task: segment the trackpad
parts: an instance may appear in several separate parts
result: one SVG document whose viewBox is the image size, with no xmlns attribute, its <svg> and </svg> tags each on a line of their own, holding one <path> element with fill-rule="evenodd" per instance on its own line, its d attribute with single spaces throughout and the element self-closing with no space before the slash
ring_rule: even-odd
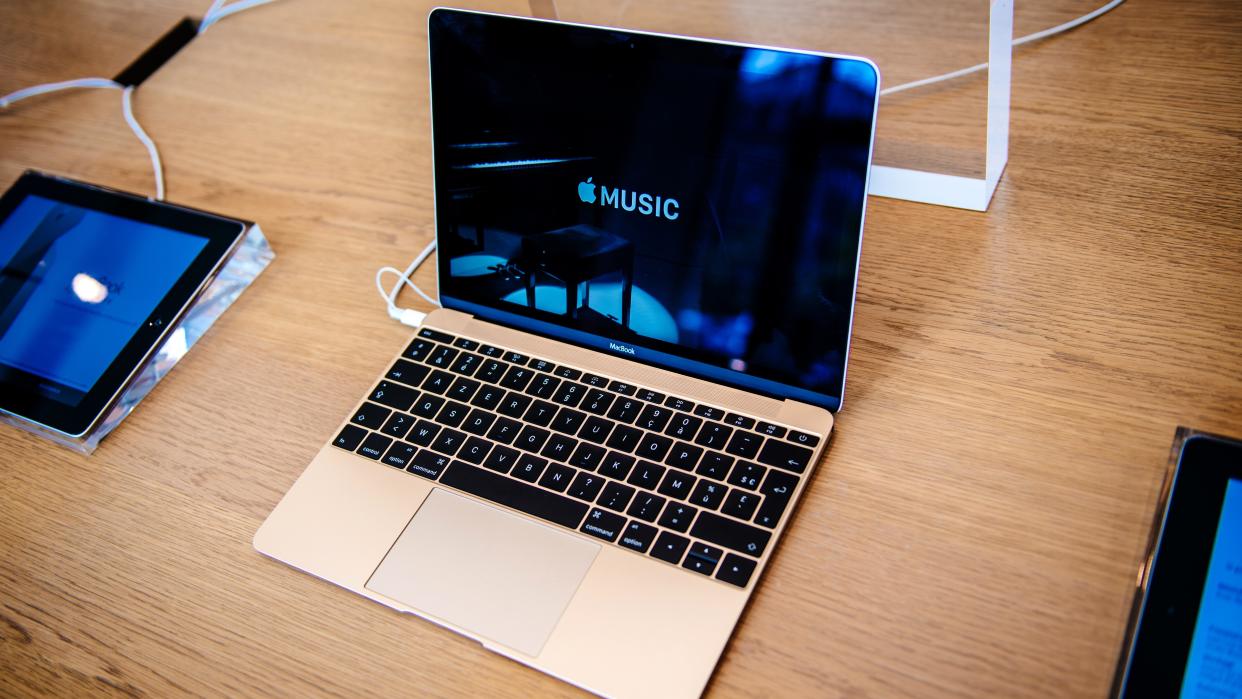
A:
<svg viewBox="0 0 1242 699">
<path fill-rule="evenodd" d="M 367 583 L 366 587 L 429 615 L 526 654 L 537 656 L 599 551 L 599 545 L 438 488 L 432 491 Z"/>
</svg>

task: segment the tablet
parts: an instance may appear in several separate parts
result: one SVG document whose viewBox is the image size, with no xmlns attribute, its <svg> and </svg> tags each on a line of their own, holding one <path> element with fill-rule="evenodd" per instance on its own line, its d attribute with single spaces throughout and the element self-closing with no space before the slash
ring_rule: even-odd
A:
<svg viewBox="0 0 1242 699">
<path fill-rule="evenodd" d="M 0 410 L 74 438 L 89 432 L 188 309 L 244 235 L 247 223 L 95 186 L 28 171 L 0 198 Z"/>
<path fill-rule="evenodd" d="M 1190 436 L 1182 446 L 1162 524 L 1146 579 L 1146 593 L 1141 599 L 1135 631 L 1119 675 L 1116 696 L 1132 699 L 1139 697 L 1237 697 L 1242 689 L 1242 443 L 1210 436 Z"/>
</svg>

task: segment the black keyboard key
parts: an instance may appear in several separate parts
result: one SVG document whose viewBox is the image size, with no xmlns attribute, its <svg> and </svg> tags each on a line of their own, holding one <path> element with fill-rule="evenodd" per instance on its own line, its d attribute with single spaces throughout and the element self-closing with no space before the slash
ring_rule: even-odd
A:
<svg viewBox="0 0 1242 699">
<path fill-rule="evenodd" d="M 643 433 L 639 430 L 625 425 L 616 425 L 607 442 L 607 446 L 612 449 L 625 452 L 633 452 L 636 448 Z"/>
<path fill-rule="evenodd" d="M 693 476 L 687 475 L 679 471 L 669 471 L 663 480 L 658 490 L 660 493 L 670 497 L 684 500 L 690 493 L 697 479 Z"/>
<path fill-rule="evenodd" d="M 393 441 L 392 438 L 376 433 L 370 433 L 358 448 L 356 453 L 372 459 L 378 460 L 384 453 Z"/>
<path fill-rule="evenodd" d="M 456 400 L 465 402 L 471 400 L 480 386 L 479 382 L 464 378 L 458 378 L 449 389 L 447 396 Z"/>
<path fill-rule="evenodd" d="M 657 432 L 662 432 L 672 416 L 673 412 L 671 409 L 658 405 L 647 405 L 642 410 L 635 425 L 641 428 Z"/>
<path fill-rule="evenodd" d="M 457 338 L 452 344 L 457 347 L 470 351 L 473 351 L 479 347 L 479 343 L 475 341 L 464 338 Z"/>
<path fill-rule="evenodd" d="M 768 440 L 759 453 L 758 460 L 762 463 L 798 473 L 802 473 L 808 465 L 813 452 L 808 448 L 777 440 Z"/>
<path fill-rule="evenodd" d="M 513 444 L 518 448 L 533 453 L 538 453 L 550 435 L 549 431 L 533 426 L 525 425 Z"/>
<path fill-rule="evenodd" d="M 691 536 L 756 558 L 762 555 L 771 537 L 771 533 L 765 530 L 729 519 L 711 512 L 701 512 L 690 531 Z"/>
<path fill-rule="evenodd" d="M 662 404 L 665 398 L 665 395 L 650 389 L 640 389 L 636 395 L 640 400 L 651 403 Z"/>
<path fill-rule="evenodd" d="M 511 444 L 518 434 L 521 428 L 521 423 L 505 417 L 499 417 L 487 434 L 488 438 L 503 444 Z"/>
<path fill-rule="evenodd" d="M 547 460 L 527 454 L 523 454 L 519 458 L 511 474 L 515 477 L 533 483 L 537 481 L 547 465 Z"/>
<path fill-rule="evenodd" d="M 709 509 L 716 509 L 720 504 L 724 498 L 728 487 L 722 484 L 707 480 L 700 480 L 694 490 L 690 498 L 690 502 L 699 507 Z"/>
<path fill-rule="evenodd" d="M 383 458 L 382 463 L 404 470 L 410 464 L 411 460 L 417 452 L 418 448 L 406 442 L 395 442 L 389 449 Z"/>
<path fill-rule="evenodd" d="M 501 401 L 498 411 L 502 414 L 515 418 L 521 418 L 533 400 L 526 396 L 520 394 L 515 391 L 507 394 Z"/>
<path fill-rule="evenodd" d="M 728 482 L 733 485 L 751 490 L 756 490 L 763 478 L 763 476 L 767 469 L 751 462 L 741 461 L 736 466 L 728 478 Z"/>
<path fill-rule="evenodd" d="M 640 460 L 628 479 L 628 482 L 640 488 L 648 490 L 653 490 L 659 485 L 660 481 L 666 470 L 665 467 L 645 460 Z"/>
<path fill-rule="evenodd" d="M 668 436 L 685 440 L 689 440 L 693 439 L 702 423 L 702 419 L 688 415 L 684 413 L 675 413 L 669 423 L 665 432 Z"/>
<path fill-rule="evenodd" d="M 624 480 L 628 475 L 635 461 L 633 457 L 615 452 L 609 452 L 602 461 L 598 471 L 602 475 L 606 477 L 618 480 Z"/>
<path fill-rule="evenodd" d="M 599 467 L 607 451 L 604 447 L 588 443 L 579 444 L 569 462 L 570 464 L 586 470 L 594 471 Z"/>
<path fill-rule="evenodd" d="M 517 391 L 524 390 L 535 374 L 533 371 L 527 368 L 516 366 L 511 366 L 501 381 L 501 386 Z"/>
<path fill-rule="evenodd" d="M 731 427 L 716 423 L 708 423 L 703 426 L 695 440 L 695 443 L 715 450 L 724 450 L 733 431 Z"/>
<path fill-rule="evenodd" d="M 425 338 L 433 340 L 437 342 L 446 343 L 452 343 L 455 339 L 453 336 L 430 328 L 422 328 L 418 333 L 419 336 Z"/>
<path fill-rule="evenodd" d="M 665 400 L 665 405 L 677 411 L 689 412 L 693 409 L 695 404 L 685 399 L 671 396 Z"/>
<path fill-rule="evenodd" d="M 687 471 L 694 471 L 703 453 L 703 449 L 683 442 L 677 442 L 670 450 L 667 459 L 664 461 L 669 465 Z M 719 456 L 710 453 L 709 456 Z"/>
<path fill-rule="evenodd" d="M 558 492 L 563 492 L 568 487 L 577 471 L 571 467 L 560 464 L 552 463 L 544 474 L 539 483 L 543 487 L 549 488 Z"/>
<path fill-rule="evenodd" d="M 503 356 L 504 350 L 491 345 L 483 345 L 479 350 L 480 353 L 488 357 L 497 358 Z"/>
<path fill-rule="evenodd" d="M 551 422 L 557 411 L 557 406 L 551 403 L 540 400 L 536 400 L 527 411 L 523 418 L 524 421 L 544 427 L 548 426 Z"/>
<path fill-rule="evenodd" d="M 728 553 L 716 574 L 716 579 L 744 588 L 746 587 L 755 569 L 755 562 L 732 553 Z"/>
<path fill-rule="evenodd" d="M 452 366 L 453 361 L 459 353 L 459 350 L 446 346 L 440 346 L 432 350 L 424 363 L 442 369 L 447 369 Z"/>
<path fill-rule="evenodd" d="M 564 406 L 556 415 L 551 424 L 551 428 L 556 431 L 571 435 L 576 434 L 586 419 L 586 414 Z"/>
<path fill-rule="evenodd" d="M 639 492 L 630 505 L 628 510 L 628 514 L 648 522 L 654 522 L 661 512 L 666 502 L 666 500 L 660 496 L 644 492 Z"/>
<path fill-rule="evenodd" d="M 651 551 L 652 556 L 673 564 L 679 563 L 690 542 L 685 538 L 669 532 L 661 532 Z"/>
<path fill-rule="evenodd" d="M 394 413 L 388 419 L 380 431 L 397 439 L 403 439 L 415 422 L 414 418 L 403 413 Z"/>
<path fill-rule="evenodd" d="M 584 472 L 579 472 L 567 491 L 569 495 L 592 503 L 598 495 L 603 486 L 605 479 L 595 474 Z"/>
<path fill-rule="evenodd" d="M 560 379 L 554 377 L 546 374 L 538 374 L 526 389 L 526 393 L 541 398 L 551 399 L 560 383 Z"/>
<path fill-rule="evenodd" d="M 552 434 L 541 451 L 542 455 L 550 459 L 563 462 L 568 462 L 570 457 L 578 443 L 577 440 L 562 434 Z"/>
<path fill-rule="evenodd" d="M 619 398 L 614 403 L 608 413 L 608 417 L 624 423 L 632 423 L 638 415 L 644 404 L 636 399 L 628 398 Z"/>
<path fill-rule="evenodd" d="M 698 405 L 693 409 L 693 413 L 698 416 L 714 420 L 719 420 L 723 418 L 725 414 L 724 410 L 705 405 Z"/>
<path fill-rule="evenodd" d="M 483 385 L 471 401 L 472 405 L 489 410 L 493 410 L 497 408 L 505 394 L 505 390 L 494 386 L 487 385 Z"/>
<path fill-rule="evenodd" d="M 464 433 L 451 429 L 446 428 L 441 431 L 439 435 L 432 443 L 431 448 L 436 451 L 449 456 L 453 456 L 461 447 L 465 443 L 466 436 Z"/>
<path fill-rule="evenodd" d="M 419 361 L 425 358 L 430 351 L 435 347 L 435 344 L 428 340 L 424 339 L 415 339 L 407 348 L 403 354 L 404 357 L 415 361 Z"/>
<path fill-rule="evenodd" d="M 434 418 L 444 404 L 446 399 L 429 394 L 423 394 L 415 403 L 411 410 L 416 416 L 427 418 Z"/>
<path fill-rule="evenodd" d="M 635 489 L 618 482 L 608 482 L 601 493 L 597 501 L 598 504 L 608 509 L 618 512 L 624 512 L 635 492 Z"/>
<path fill-rule="evenodd" d="M 608 389 L 614 392 L 627 396 L 633 396 L 637 389 L 632 385 L 613 380 L 608 384 Z"/>
<path fill-rule="evenodd" d="M 701 543 L 695 543 L 690 546 L 683 563 L 684 568 L 709 576 L 713 573 L 723 554 L 723 550 Z"/>
<path fill-rule="evenodd" d="M 517 481 L 484 469 L 459 462 L 453 462 L 445 474 L 441 483 L 563 526 L 576 529 L 588 509 L 587 505 L 549 491 Z"/>
<path fill-rule="evenodd" d="M 503 357 L 505 361 L 519 365 L 524 365 L 531 359 L 526 355 L 521 354 L 513 351 L 506 351 Z"/>
<path fill-rule="evenodd" d="M 497 416 L 482 410 L 473 408 L 462 425 L 462 429 L 472 434 L 479 435 L 485 435 L 495 420 Z"/>
<path fill-rule="evenodd" d="M 599 375 L 588 373 L 581 377 L 582 382 L 593 387 L 604 388 L 607 386 L 608 380 L 604 377 Z"/>
<path fill-rule="evenodd" d="M 550 373 L 557 367 L 554 364 L 545 360 L 537 359 L 529 363 L 530 368 L 540 372 L 545 372 Z"/>
<path fill-rule="evenodd" d="M 459 427 L 470 410 L 469 406 L 459 402 L 449 401 L 436 417 L 436 421 L 450 427 Z"/>
<path fill-rule="evenodd" d="M 581 371 L 568 367 L 562 366 L 554 372 L 557 376 L 573 381 L 577 381 L 582 375 Z"/>
<path fill-rule="evenodd" d="M 473 464 L 482 464 L 492 445 L 492 443 L 478 437 L 469 437 L 462 448 L 457 455 L 460 459 Z"/>
<path fill-rule="evenodd" d="M 754 520 L 759 525 L 770 528 L 775 528 L 779 522 L 792 497 L 797 484 L 797 477 L 779 470 L 771 470 L 764 481 L 760 491 L 763 496 L 763 501 Z"/>
<path fill-rule="evenodd" d="M 757 431 L 764 435 L 777 438 L 781 438 L 785 436 L 787 432 L 786 428 L 767 422 L 760 421 L 756 427 Z"/>
<path fill-rule="evenodd" d="M 406 470 L 410 472 L 435 481 L 450 463 L 449 457 L 438 454 L 425 450 L 421 450 L 414 456 Z"/>
<path fill-rule="evenodd" d="M 359 407 L 350 421 L 360 426 L 375 430 L 380 429 L 384 422 L 392 412 L 390 409 L 371 403 L 365 403 Z"/>
<path fill-rule="evenodd" d="M 334 446 L 351 451 L 357 448 L 367 434 L 367 431 L 355 425 L 346 425 L 333 441 Z"/>
<path fill-rule="evenodd" d="M 553 401 L 563 405 L 574 407 L 579 405 L 588 389 L 582 384 L 564 381 L 553 397 Z"/>
<path fill-rule="evenodd" d="M 422 384 L 421 388 L 426 391 L 439 395 L 444 394 L 452 384 L 454 376 L 447 372 L 439 370 L 434 370 Z"/>
<path fill-rule="evenodd" d="M 429 368 L 400 358 L 389 371 L 385 378 L 411 386 L 418 386 L 426 377 L 430 372 Z"/>
<path fill-rule="evenodd" d="M 672 445 L 672 440 L 666 437 L 654 434 L 648 433 L 644 435 L 637 449 L 637 455 L 641 458 L 645 458 L 654 461 L 662 461 L 669 451 Z"/>
<path fill-rule="evenodd" d="M 721 510 L 725 514 L 747 521 L 754 515 L 760 499 L 756 494 L 738 490 L 732 490 L 728 495 Z"/>
<path fill-rule="evenodd" d="M 611 542 L 616 541 L 626 523 L 626 518 L 597 508 L 592 508 L 582 526 L 581 531 Z"/>
<path fill-rule="evenodd" d="M 407 411 L 418 396 L 418 392 L 413 389 L 394 382 L 381 381 L 367 399 L 398 410 Z"/>
<path fill-rule="evenodd" d="M 468 353 L 462 353 L 452 365 L 449 371 L 466 376 L 471 376 L 479 367 L 484 359 L 481 356 Z"/>
<path fill-rule="evenodd" d="M 500 473 L 507 473 L 519 459 L 520 452 L 505 446 L 497 445 L 492 450 L 483 463 L 484 466 Z"/>
<path fill-rule="evenodd" d="M 623 531 L 619 543 L 624 546 L 643 553 L 647 552 L 659 531 L 652 526 L 635 521 L 631 521 Z"/>
<path fill-rule="evenodd" d="M 715 452 L 709 452 L 705 454 L 696 471 L 700 475 L 710 478 L 723 481 L 734 461 L 733 457 L 728 456 Z"/>
<path fill-rule="evenodd" d="M 788 436 L 789 440 L 803 446 L 810 447 L 815 447 L 820 442 L 820 437 L 797 431 L 791 431 Z"/>
<path fill-rule="evenodd" d="M 502 379 L 508 366 L 508 365 L 494 359 L 490 359 L 483 362 L 475 377 L 479 380 L 494 384 Z"/>
<path fill-rule="evenodd" d="M 578 434 L 579 437 L 594 443 L 602 444 L 608 436 L 612 429 L 613 423 L 605 419 L 595 416 L 586 419 L 584 424 Z M 568 410 L 566 407 L 562 412 Z"/>
<path fill-rule="evenodd" d="M 724 418 L 726 423 L 736 428 L 748 430 L 752 429 L 756 423 L 755 419 L 734 413 L 730 413 Z"/>
<path fill-rule="evenodd" d="M 583 410 L 596 415 L 604 415 L 612 403 L 614 398 L 611 394 L 598 389 L 591 389 L 586 395 L 580 406 Z"/>
<path fill-rule="evenodd" d="M 753 458 L 758 452 L 763 439 L 760 435 L 750 432 L 740 431 L 739 429 L 733 436 L 726 449 L 727 452 L 744 458 Z"/>
<path fill-rule="evenodd" d="M 435 424 L 428 420 L 420 419 L 408 434 L 406 439 L 420 446 L 429 447 L 432 443 L 440 430 L 440 426 Z"/>
</svg>

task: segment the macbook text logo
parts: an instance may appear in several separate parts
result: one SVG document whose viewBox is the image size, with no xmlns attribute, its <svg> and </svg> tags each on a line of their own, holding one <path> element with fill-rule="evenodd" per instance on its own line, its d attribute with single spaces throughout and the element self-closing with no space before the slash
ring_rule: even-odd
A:
<svg viewBox="0 0 1242 699">
<path fill-rule="evenodd" d="M 609 342 L 609 348 L 612 350 L 625 353 L 632 355 L 636 354 L 635 353 L 635 349 L 633 347 L 627 346 L 612 342 Z"/>
<path fill-rule="evenodd" d="M 599 206 L 610 206 L 619 210 L 647 215 L 672 221 L 678 219 L 680 205 L 678 199 L 645 193 L 641 193 L 598 185 L 599 194 L 596 193 L 597 186 L 593 181 L 593 177 L 589 177 L 585 182 L 580 182 L 577 187 L 578 198 L 585 204 L 595 204 L 598 200 Z"/>
</svg>

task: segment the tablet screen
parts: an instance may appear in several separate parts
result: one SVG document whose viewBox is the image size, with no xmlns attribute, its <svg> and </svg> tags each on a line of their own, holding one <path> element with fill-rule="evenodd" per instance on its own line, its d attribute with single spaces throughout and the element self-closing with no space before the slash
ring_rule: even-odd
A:
<svg viewBox="0 0 1242 699">
<path fill-rule="evenodd" d="M 34 195 L 26 196 L 0 225 L 0 373 L 16 370 L 39 378 L 38 392 L 50 399 L 75 407 L 101 377 L 204 248 L 209 239 Z"/>
<path fill-rule="evenodd" d="M 1242 481 L 1231 479 L 1228 483 L 1217 528 L 1181 689 L 1181 698 L 1235 696 L 1242 684 Z"/>
</svg>

